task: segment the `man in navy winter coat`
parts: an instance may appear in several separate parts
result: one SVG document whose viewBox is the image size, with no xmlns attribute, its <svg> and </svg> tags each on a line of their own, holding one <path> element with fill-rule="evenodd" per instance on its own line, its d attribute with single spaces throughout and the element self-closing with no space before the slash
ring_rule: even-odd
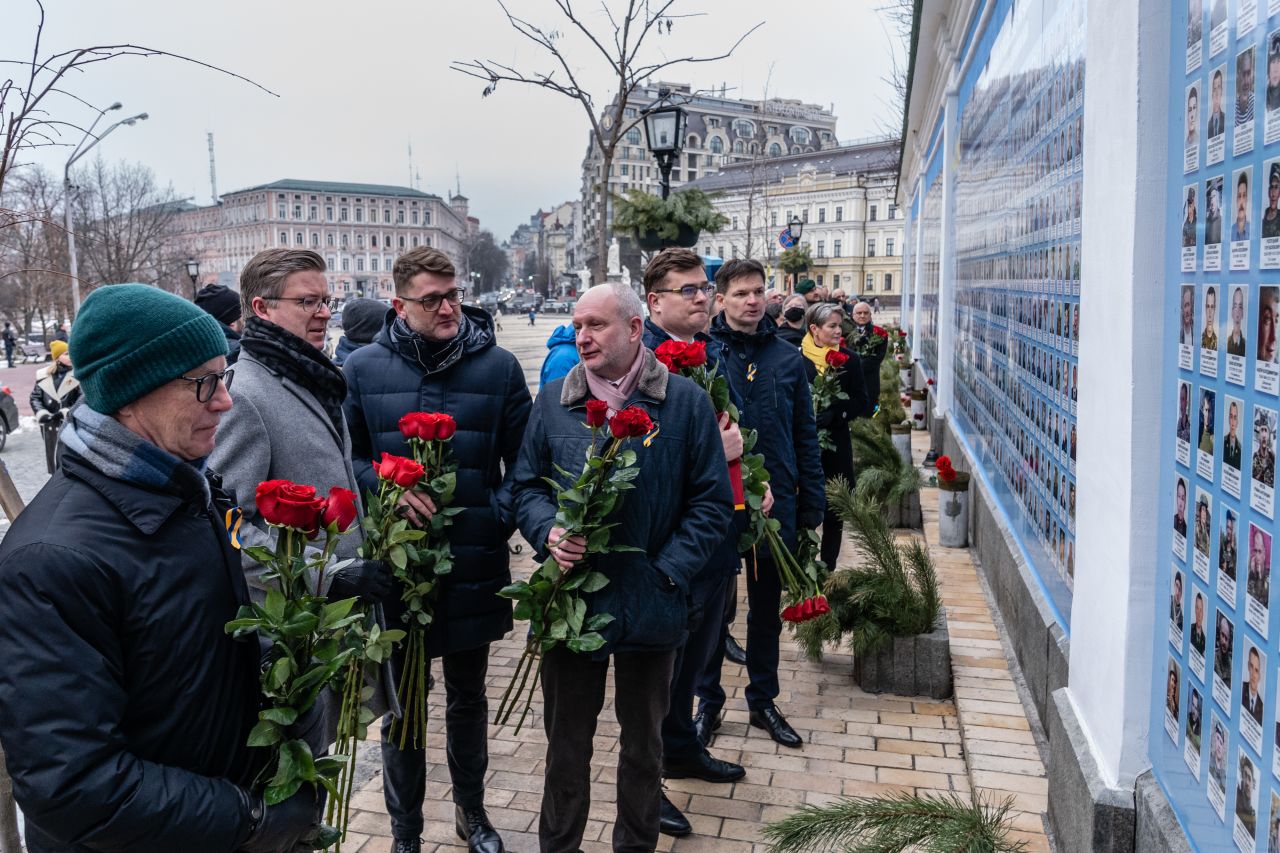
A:
<svg viewBox="0 0 1280 853">
<path fill-rule="evenodd" d="M 616 620 L 601 630 L 607 645 L 593 653 L 575 653 L 560 645 L 544 655 L 541 677 L 548 744 L 539 836 L 543 853 L 579 850 L 590 807 L 592 739 L 603 703 L 609 665 L 614 665 L 615 709 L 621 729 L 613 850 L 623 853 L 651 853 L 658 841 L 662 766 L 662 722 L 667 710 L 675 657 L 687 634 L 691 586 L 731 522 L 732 496 L 715 414 L 706 394 L 691 381 L 671 374 L 642 343 L 642 304 L 633 291 L 623 285 L 603 284 L 588 290 L 575 306 L 574 321 L 581 363 L 538 394 L 516 467 L 515 494 L 520 530 L 542 559 L 550 555 L 567 572 L 584 556 L 586 543 L 580 536 L 568 537 L 556 523 L 557 501 L 545 477 L 558 478 L 557 468 L 579 472 L 592 435 L 584 426 L 587 400 L 604 400 L 615 413 L 633 404 L 646 410 L 656 427 L 644 441 L 631 441 L 640 474 L 608 521 L 615 524 L 612 543 L 637 549 L 594 558 L 594 568 L 609 577 L 608 585 L 586 596 L 588 613 L 610 613 Z"/>
<path fill-rule="evenodd" d="M 731 260 L 723 265 L 716 275 L 717 301 L 722 310 L 712 321 L 711 336 L 726 346 L 725 370 L 743 399 L 741 426 L 758 432 L 755 450 L 764 456 L 774 500 L 771 516 L 781 523 L 780 533 L 788 548 L 796 549 L 798 528 L 816 528 L 821 524 L 825 505 L 824 482 L 810 389 L 800 351 L 776 337 L 776 326 L 765 314 L 765 276 L 763 266 L 756 260 Z M 764 728 L 778 744 L 796 748 L 803 742 L 773 703 L 779 693 L 777 673 L 779 653 L 781 585 L 775 565 L 761 554 L 752 566 L 748 560 L 748 595 L 747 664 L 749 684 L 745 691 L 752 726 Z M 718 688 L 719 672 L 710 672 L 698 692 L 702 702 L 699 713 L 714 721 L 721 710 L 713 704 L 724 695 Z"/>
<path fill-rule="evenodd" d="M 485 688 L 489 645 L 512 629 L 511 604 L 496 593 L 510 582 L 507 541 L 516 526 L 511 494 L 512 470 L 532 404 L 520 364 L 512 354 L 496 346 L 490 316 L 480 308 L 463 307 L 452 261 L 440 250 L 424 247 L 407 252 L 394 263 L 394 319 L 385 324 L 374 343 L 352 352 L 344 366 L 349 392 L 343 409 L 350 428 L 354 468 L 365 492 L 378 490 L 372 462 L 383 453 L 410 455 L 397 423 L 406 413 L 422 411 L 450 413 L 458 424 L 450 447 L 458 464 L 456 492 L 451 506 L 462 508 L 449 531 L 455 567 L 440 583 L 434 618 L 427 635 L 428 656 L 442 657 L 446 695 L 446 742 L 458 833 L 476 853 L 500 853 L 504 848 L 484 809 L 484 779 L 487 768 L 487 707 Z M 383 726 L 384 794 L 395 840 L 392 853 L 418 853 L 426 777 L 425 748 L 401 750 L 389 735 L 390 716 Z M 427 521 L 437 509 L 427 496 L 408 491 L 401 500 L 411 521 Z M 389 626 L 398 625 L 403 610 L 396 601 L 387 607 Z M 403 652 L 396 651 L 395 672 L 400 672 Z"/>
</svg>

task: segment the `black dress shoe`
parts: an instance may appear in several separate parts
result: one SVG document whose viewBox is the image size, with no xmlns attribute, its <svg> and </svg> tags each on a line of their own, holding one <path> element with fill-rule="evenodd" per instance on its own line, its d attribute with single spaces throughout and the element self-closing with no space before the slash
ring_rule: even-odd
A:
<svg viewBox="0 0 1280 853">
<path fill-rule="evenodd" d="M 421 853 L 421 839 L 420 839 L 405 840 L 393 839 L 393 843 L 391 847 L 390 853 Z"/>
<path fill-rule="evenodd" d="M 727 635 L 724 644 L 724 657 L 736 664 L 745 666 L 747 662 L 747 656 L 745 651 L 732 635 Z"/>
<path fill-rule="evenodd" d="M 682 761 L 664 762 L 663 776 L 670 779 L 695 778 L 714 783 L 726 783 L 739 780 L 746 775 L 743 767 L 714 757 L 704 750 L 696 757 L 690 760 Z"/>
<path fill-rule="evenodd" d="M 468 850 L 474 853 L 504 853 L 504 847 L 501 838 L 490 822 L 483 806 L 467 809 L 457 806 L 455 810 L 455 826 L 458 837 L 467 842 Z"/>
<path fill-rule="evenodd" d="M 803 741 L 773 704 L 765 708 L 750 711 L 749 721 L 752 726 L 765 729 L 773 740 L 781 745 L 794 748 L 802 746 Z"/>
<path fill-rule="evenodd" d="M 660 833 L 674 837 L 681 837 L 689 835 L 692 831 L 692 826 L 678 808 L 663 794 L 661 799 L 660 816 Z"/>
<path fill-rule="evenodd" d="M 693 719 L 694 726 L 696 735 L 703 746 L 709 746 L 714 736 L 714 732 L 720 728 L 722 719 L 719 711 L 710 714 L 700 709 Z"/>
</svg>

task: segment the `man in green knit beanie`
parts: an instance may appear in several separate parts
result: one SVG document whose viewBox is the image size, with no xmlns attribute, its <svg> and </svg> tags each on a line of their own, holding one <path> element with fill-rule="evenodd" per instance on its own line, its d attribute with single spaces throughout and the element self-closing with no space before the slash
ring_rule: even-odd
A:
<svg viewBox="0 0 1280 853">
<path fill-rule="evenodd" d="M 283 803 L 268 807 L 254 789 L 264 758 L 246 745 L 259 708 L 258 643 L 233 640 L 224 627 L 249 600 L 234 536 L 239 511 L 203 462 L 213 449 L 220 420 L 231 408 L 225 339 L 216 320 L 190 302 L 148 285 L 101 286 L 84 301 L 69 342 L 83 391 L 83 401 L 70 410 L 62 434 L 62 464 L 0 543 L 0 690 L 0 740 L 25 818 L 29 853 L 79 853 L 92 850 L 269 852 L 291 850 L 318 825 L 319 805 L 311 785 Z"/>
</svg>

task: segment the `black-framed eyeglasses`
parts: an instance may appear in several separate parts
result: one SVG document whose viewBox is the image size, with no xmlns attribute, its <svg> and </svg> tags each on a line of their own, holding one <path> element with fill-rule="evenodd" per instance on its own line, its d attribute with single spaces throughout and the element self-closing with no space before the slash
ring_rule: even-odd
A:
<svg viewBox="0 0 1280 853">
<path fill-rule="evenodd" d="M 442 294 L 434 294 L 416 298 L 400 297 L 403 302 L 410 302 L 418 304 L 426 313 L 433 313 L 438 311 L 443 301 L 447 300 L 452 307 L 460 304 L 465 291 L 460 288 L 455 288 Z"/>
<path fill-rule="evenodd" d="M 706 295 L 709 299 L 715 292 L 716 286 L 708 282 L 702 285 L 692 284 L 687 284 L 677 288 L 656 288 L 651 292 L 658 293 L 677 293 L 687 300 L 692 300 L 696 298 L 699 293 Z"/>
<path fill-rule="evenodd" d="M 220 380 L 224 387 L 230 390 L 235 368 L 229 367 L 220 373 L 209 373 L 198 377 L 180 376 L 179 378 L 185 381 L 194 383 L 197 401 L 201 403 L 208 403 L 215 393 Z"/>
<path fill-rule="evenodd" d="M 303 308 L 303 310 L 311 314 L 316 314 L 322 306 L 327 307 L 331 312 L 335 311 L 340 304 L 340 300 L 335 297 L 325 297 L 309 296 L 305 297 L 266 297 L 267 300 L 278 302 L 282 301 L 293 302 Z"/>
</svg>

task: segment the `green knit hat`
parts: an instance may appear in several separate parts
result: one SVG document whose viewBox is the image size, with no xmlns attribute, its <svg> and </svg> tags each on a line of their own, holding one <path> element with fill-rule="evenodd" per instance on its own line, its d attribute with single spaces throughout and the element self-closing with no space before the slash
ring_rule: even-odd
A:
<svg viewBox="0 0 1280 853">
<path fill-rule="evenodd" d="M 121 284 L 100 287 L 88 296 L 75 319 L 69 342 L 74 371 L 90 409 L 109 415 L 204 362 L 228 354 L 226 339 L 217 321 L 196 305 L 156 287 L 142 284 Z"/>
<path fill-rule="evenodd" d="M 805 278 L 797 284 L 794 290 L 795 293 L 803 295 L 808 293 L 816 288 L 816 282 L 812 279 Z"/>
</svg>

